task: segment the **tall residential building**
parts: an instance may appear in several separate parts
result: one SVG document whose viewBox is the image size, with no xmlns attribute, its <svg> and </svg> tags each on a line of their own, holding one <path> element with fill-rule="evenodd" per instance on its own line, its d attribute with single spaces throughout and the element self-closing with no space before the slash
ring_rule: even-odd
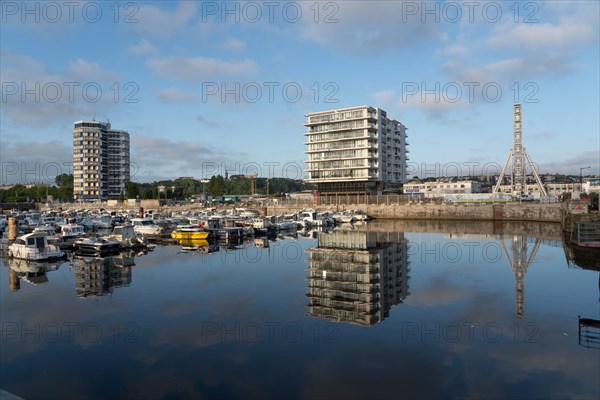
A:
<svg viewBox="0 0 600 400">
<path fill-rule="evenodd" d="M 73 138 L 73 163 L 74 185 L 74 199 L 79 200 L 101 200 L 118 198 L 125 189 L 125 182 L 130 179 L 130 147 L 129 134 L 125 131 L 111 129 L 110 122 L 93 121 L 78 121 L 74 123 Z"/>
<path fill-rule="evenodd" d="M 398 121 L 387 117 L 387 113 L 381 109 L 369 106 L 360 106 L 306 114 L 307 119 L 306 126 L 308 165 L 308 175 L 307 182 L 316 184 L 319 195 L 331 195 L 339 193 L 370 194 L 381 194 L 384 190 L 398 188 L 406 181 L 407 155 L 406 127 Z"/>
</svg>

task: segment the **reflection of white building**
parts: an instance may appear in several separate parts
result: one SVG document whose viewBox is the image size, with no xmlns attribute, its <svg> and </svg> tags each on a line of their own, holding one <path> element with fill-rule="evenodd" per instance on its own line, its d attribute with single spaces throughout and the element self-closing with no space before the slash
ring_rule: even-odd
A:
<svg viewBox="0 0 600 400">
<path fill-rule="evenodd" d="M 393 305 L 401 303 L 408 296 L 408 273 L 407 242 L 402 233 L 370 232 L 364 231 L 335 231 L 330 233 L 319 233 L 317 247 L 309 250 L 308 315 L 312 317 L 324 318 L 337 322 L 344 322 L 367 326 L 380 322 L 389 316 L 389 311 Z"/>
<path fill-rule="evenodd" d="M 481 193 L 481 183 L 474 181 L 459 181 L 457 182 L 435 182 L 413 183 L 408 183 L 404 185 L 403 190 L 404 194 L 409 194 L 426 197 L 443 197 L 448 194 L 460 194 Z"/>
<path fill-rule="evenodd" d="M 75 262 L 76 291 L 78 297 L 103 296 L 107 294 L 111 294 L 114 287 L 124 287 L 131 285 L 131 265 L 133 265 L 133 257 L 108 257 L 104 258 L 86 257 L 76 257 Z"/>
</svg>

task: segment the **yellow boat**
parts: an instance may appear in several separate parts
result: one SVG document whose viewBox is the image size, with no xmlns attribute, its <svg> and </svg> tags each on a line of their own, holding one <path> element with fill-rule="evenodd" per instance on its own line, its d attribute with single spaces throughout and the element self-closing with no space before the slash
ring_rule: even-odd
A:
<svg viewBox="0 0 600 400">
<path fill-rule="evenodd" d="M 171 233 L 171 237 L 175 239 L 200 240 L 203 240 L 209 237 L 209 232 L 196 228 L 182 228 L 176 230 Z"/>
</svg>

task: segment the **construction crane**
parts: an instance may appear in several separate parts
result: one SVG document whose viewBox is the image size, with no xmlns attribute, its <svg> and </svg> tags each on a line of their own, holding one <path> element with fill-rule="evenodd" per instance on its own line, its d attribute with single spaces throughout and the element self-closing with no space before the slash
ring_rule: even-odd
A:
<svg viewBox="0 0 600 400">
<path fill-rule="evenodd" d="M 250 175 L 249 174 L 250 180 L 250 185 L 251 195 L 254 195 L 255 193 L 255 179 L 257 175 L 258 174 L 254 173 Z"/>
</svg>

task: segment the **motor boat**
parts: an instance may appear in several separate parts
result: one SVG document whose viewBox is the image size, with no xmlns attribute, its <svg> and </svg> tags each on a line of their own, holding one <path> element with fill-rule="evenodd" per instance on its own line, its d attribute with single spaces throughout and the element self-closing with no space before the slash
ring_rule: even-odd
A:
<svg viewBox="0 0 600 400">
<path fill-rule="evenodd" d="M 8 248 L 8 255 L 14 258 L 35 261 L 41 261 L 62 258 L 65 254 L 58 246 L 49 244 L 46 232 L 33 232 L 18 237 Z"/>
</svg>

